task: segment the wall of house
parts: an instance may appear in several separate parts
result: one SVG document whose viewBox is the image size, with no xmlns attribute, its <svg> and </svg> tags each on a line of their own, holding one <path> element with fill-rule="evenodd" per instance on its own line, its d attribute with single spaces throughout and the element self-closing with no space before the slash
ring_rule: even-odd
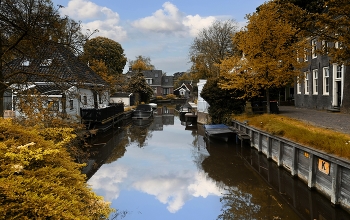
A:
<svg viewBox="0 0 350 220">
<path fill-rule="evenodd" d="M 110 99 L 110 103 L 124 103 L 124 106 L 130 106 L 130 98 L 128 97 L 111 97 Z"/>
<path fill-rule="evenodd" d="M 72 96 L 67 95 L 66 102 L 66 113 L 71 116 L 80 116 L 80 108 L 94 108 L 94 98 L 92 90 L 86 89 L 78 89 L 75 94 L 76 95 Z M 109 102 L 109 99 L 108 92 L 106 92 L 101 94 L 101 96 L 98 95 L 97 100 L 98 98 L 99 108 L 103 107 L 108 106 Z M 63 107 L 61 103 L 60 104 L 60 111 L 62 111 Z M 71 104 L 72 101 L 72 106 Z"/>
<path fill-rule="evenodd" d="M 301 84 L 301 88 L 299 93 L 298 87 L 298 83 L 296 81 L 294 91 L 295 105 L 296 107 L 305 108 L 310 108 L 324 110 L 333 108 L 338 105 L 335 102 L 336 92 L 336 82 L 335 78 L 336 70 L 336 65 L 332 63 L 328 55 L 317 54 L 314 58 L 311 52 L 307 55 L 307 63 L 306 68 L 302 69 L 302 73 L 309 72 L 309 78 L 308 83 L 309 87 L 309 91 L 308 95 L 305 91 L 305 79 Z M 349 71 L 346 66 L 343 69 L 343 74 L 341 81 L 342 93 L 341 98 L 342 98 L 340 107 L 345 106 L 349 106 L 350 98 L 346 96 L 348 95 L 350 90 L 349 85 L 349 80 L 347 76 L 349 75 Z M 324 68 L 329 67 L 329 93 L 327 94 L 325 93 L 324 84 Z M 318 70 L 318 75 L 317 84 L 318 90 L 316 94 L 314 91 L 315 83 L 314 76 L 314 70 Z M 322 42 L 317 42 L 317 49 L 320 49 L 322 46 Z"/>
<path fill-rule="evenodd" d="M 343 113 L 347 113 L 350 114 L 350 66 L 345 66 L 344 71 L 344 76 L 343 99 L 341 110 Z"/>
</svg>

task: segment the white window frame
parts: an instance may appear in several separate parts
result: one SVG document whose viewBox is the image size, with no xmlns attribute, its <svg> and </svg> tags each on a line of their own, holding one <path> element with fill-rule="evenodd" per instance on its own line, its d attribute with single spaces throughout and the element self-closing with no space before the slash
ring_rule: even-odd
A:
<svg viewBox="0 0 350 220">
<path fill-rule="evenodd" d="M 305 95 L 309 95 L 309 77 L 310 73 L 308 72 L 304 72 L 305 76 L 304 83 L 304 93 Z"/>
<path fill-rule="evenodd" d="M 329 79 L 329 67 L 324 67 L 323 70 L 323 95 L 329 95 L 329 91 L 330 87 L 328 86 L 330 86 Z"/>
<path fill-rule="evenodd" d="M 313 72 L 313 93 L 314 95 L 318 95 L 318 69 L 314 69 Z"/>
<path fill-rule="evenodd" d="M 304 50 L 304 61 L 307 62 L 308 60 L 308 50 L 306 47 Z"/>
<path fill-rule="evenodd" d="M 317 41 L 318 40 L 314 39 L 311 41 L 312 47 L 312 56 L 313 60 L 315 58 L 317 58 Z"/>
<path fill-rule="evenodd" d="M 298 75 L 297 80 L 297 94 L 301 94 L 301 85 L 300 78 Z"/>
<path fill-rule="evenodd" d="M 152 85 L 153 83 L 153 79 L 151 78 L 146 78 L 146 80 L 147 84 Z"/>
<path fill-rule="evenodd" d="M 323 40 L 322 43 L 322 49 L 324 54 L 328 54 L 329 52 L 329 42 L 325 40 Z"/>
<path fill-rule="evenodd" d="M 336 75 L 335 73 L 336 79 L 341 79 L 343 74 L 343 66 L 341 65 L 337 65 L 336 68 Z"/>
</svg>

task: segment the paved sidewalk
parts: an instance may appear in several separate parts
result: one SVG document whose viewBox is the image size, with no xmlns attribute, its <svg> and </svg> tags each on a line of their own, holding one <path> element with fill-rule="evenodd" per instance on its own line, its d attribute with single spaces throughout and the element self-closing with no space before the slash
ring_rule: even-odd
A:
<svg viewBox="0 0 350 220">
<path fill-rule="evenodd" d="M 293 106 L 279 106 L 280 114 L 278 115 L 283 115 L 300 120 L 307 122 L 313 125 L 345 133 L 350 135 L 350 114 L 346 114 L 335 112 L 329 112 L 325 110 L 317 110 L 302 108 L 297 108 Z"/>
</svg>

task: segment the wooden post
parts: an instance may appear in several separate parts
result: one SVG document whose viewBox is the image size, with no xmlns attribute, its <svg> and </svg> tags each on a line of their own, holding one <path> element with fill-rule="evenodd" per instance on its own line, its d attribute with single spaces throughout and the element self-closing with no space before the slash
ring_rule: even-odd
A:
<svg viewBox="0 0 350 220">
<path fill-rule="evenodd" d="M 267 137 L 267 158 L 268 160 L 272 158 L 272 144 L 271 137 Z"/>
<path fill-rule="evenodd" d="M 258 139 L 258 151 L 259 153 L 262 152 L 262 135 L 259 131 L 259 133 L 258 136 L 259 134 Z"/>
<path fill-rule="evenodd" d="M 250 138 L 250 143 L 251 147 L 254 147 L 255 142 L 254 137 L 254 131 L 252 130 L 250 130 L 250 136 L 249 134 Z"/>
<path fill-rule="evenodd" d="M 291 174 L 292 176 L 296 176 L 297 175 L 298 163 L 298 157 L 297 155 L 298 151 L 296 147 L 294 146 L 293 145 L 292 161 Z"/>
<path fill-rule="evenodd" d="M 280 139 L 279 142 L 279 146 L 278 151 L 277 164 L 279 167 L 283 165 L 283 160 L 282 162 L 283 156 L 283 143 Z"/>
<path fill-rule="evenodd" d="M 314 187 L 315 186 L 315 182 L 316 170 L 315 171 L 316 164 L 315 157 L 314 155 L 310 153 L 309 156 L 310 156 L 309 165 L 309 169 L 308 182 L 308 186 L 310 189 Z"/>
<path fill-rule="evenodd" d="M 331 171 L 330 175 L 332 176 L 332 181 L 331 198 L 331 203 L 336 205 L 337 203 L 338 205 L 339 193 L 339 188 L 341 179 L 340 176 L 341 176 L 339 170 L 339 165 L 334 163 L 332 163 L 331 166 Z"/>
</svg>

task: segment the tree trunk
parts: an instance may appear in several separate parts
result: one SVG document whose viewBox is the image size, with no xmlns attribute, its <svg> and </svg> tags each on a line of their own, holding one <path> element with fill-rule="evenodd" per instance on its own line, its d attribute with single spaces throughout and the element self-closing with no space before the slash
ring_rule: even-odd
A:
<svg viewBox="0 0 350 220">
<path fill-rule="evenodd" d="M 1 86 L 0 89 L 0 117 L 4 117 L 4 98 L 5 88 L 1 88 L 5 86 Z"/>
<path fill-rule="evenodd" d="M 266 88 L 266 94 L 267 108 L 267 113 L 270 114 L 271 113 L 270 104 L 270 99 L 269 88 Z"/>
</svg>

